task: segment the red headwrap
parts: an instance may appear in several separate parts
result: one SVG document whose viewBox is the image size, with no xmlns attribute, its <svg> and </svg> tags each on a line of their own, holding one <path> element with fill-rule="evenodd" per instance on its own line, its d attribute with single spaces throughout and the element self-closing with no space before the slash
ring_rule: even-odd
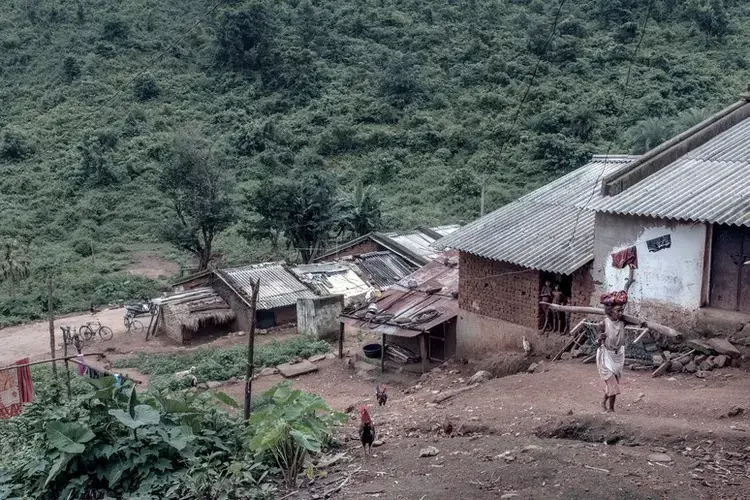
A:
<svg viewBox="0 0 750 500">
<path fill-rule="evenodd" d="M 618 291 L 616 292 L 611 292 L 601 295 L 600 299 L 600 303 L 606 306 L 615 306 L 619 305 L 621 306 L 627 304 L 628 300 L 628 295 L 626 291 Z"/>
</svg>

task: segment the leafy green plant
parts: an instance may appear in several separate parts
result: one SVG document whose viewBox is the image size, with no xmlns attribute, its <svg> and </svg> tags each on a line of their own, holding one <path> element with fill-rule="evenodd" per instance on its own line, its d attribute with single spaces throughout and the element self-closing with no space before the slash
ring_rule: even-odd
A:
<svg viewBox="0 0 750 500">
<path fill-rule="evenodd" d="M 260 458 L 265 457 L 277 465 L 282 472 L 286 485 L 291 488 L 295 485 L 297 476 L 307 455 L 320 452 L 332 432 L 333 427 L 346 421 L 346 415 L 335 412 L 318 396 L 298 390 L 290 390 L 290 382 L 285 382 L 265 392 L 264 396 L 273 400 L 273 404 L 254 412 L 250 420 L 250 430 L 252 437 L 248 447 Z"/>
<path fill-rule="evenodd" d="M 99 498 L 103 496 L 176 499 L 181 498 L 266 498 L 274 492 L 267 476 L 267 468 L 248 457 L 241 423 L 212 404 L 209 393 L 165 395 L 158 393 L 137 394 L 134 386 L 116 387 L 113 376 L 89 381 L 90 389 L 67 404 L 60 401 L 59 391 L 43 392 L 20 416 L 0 424 L 0 499 L 18 496 L 31 499 L 64 498 Z M 208 479 L 215 479 L 209 484 L 196 483 L 194 479 L 202 474 Z"/>
<path fill-rule="evenodd" d="M 145 374 L 163 376 L 156 378 L 156 385 L 161 388 L 177 389 L 185 386 L 186 382 L 175 380 L 171 377 L 174 373 L 195 366 L 196 370 L 195 374 L 199 382 L 228 380 L 233 377 L 244 377 L 246 373 L 247 347 L 242 344 L 228 348 L 214 349 L 199 349 L 183 354 L 159 354 L 140 352 L 134 357 L 117 360 L 113 365 L 123 368 L 134 368 Z M 305 358 L 318 354 L 322 354 L 330 351 L 330 346 L 327 342 L 303 336 L 284 341 L 275 340 L 255 348 L 255 365 L 257 369 L 287 362 L 299 357 Z"/>
</svg>

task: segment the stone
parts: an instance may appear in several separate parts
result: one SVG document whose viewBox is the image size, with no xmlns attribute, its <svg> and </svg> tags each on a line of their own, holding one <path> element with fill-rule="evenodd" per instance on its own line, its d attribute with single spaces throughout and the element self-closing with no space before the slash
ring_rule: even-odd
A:
<svg viewBox="0 0 750 500">
<path fill-rule="evenodd" d="M 697 364 L 695 365 L 699 365 L 705 361 L 708 357 L 709 356 L 703 355 L 698 355 L 694 357 L 694 362 Z"/>
<path fill-rule="evenodd" d="M 282 375 L 287 378 L 291 378 L 318 370 L 318 368 L 307 360 L 302 360 L 304 361 L 295 364 L 287 363 L 278 365 L 277 368 Z"/>
<path fill-rule="evenodd" d="M 257 373 L 256 377 L 262 377 L 274 375 L 280 372 L 274 367 L 265 367 L 258 373 Z"/>
<path fill-rule="evenodd" d="M 245 333 L 247 332 L 241 331 L 237 331 L 235 335 L 239 337 L 241 337 L 247 334 Z"/>
<path fill-rule="evenodd" d="M 706 360 L 706 362 L 710 365 L 712 370 L 716 365 L 715 362 L 715 357 L 713 356 L 709 356 Z"/>
<path fill-rule="evenodd" d="M 709 355 L 714 354 L 713 348 L 707 343 L 699 339 L 691 339 L 686 342 L 687 346 L 695 350 L 700 353 L 705 355 Z"/>
<path fill-rule="evenodd" d="M 684 365 L 684 371 L 688 373 L 694 373 L 698 371 L 698 368 L 695 362 L 691 361 Z"/>
<path fill-rule="evenodd" d="M 539 364 L 537 363 L 533 363 L 528 367 L 527 372 L 529 373 L 533 373 L 539 368 Z"/>
<path fill-rule="evenodd" d="M 673 358 L 673 354 L 670 351 L 666 350 L 662 352 L 665 359 L 666 360 L 670 360 Z"/>
<path fill-rule="evenodd" d="M 492 378 L 492 374 L 489 372 L 484 370 L 480 370 L 475 373 L 469 380 L 467 385 L 480 384 L 486 382 Z"/>
<path fill-rule="evenodd" d="M 521 496 L 517 493 L 515 492 L 508 492 L 510 493 L 506 493 L 500 496 L 501 499 L 506 499 L 515 498 Z"/>
<path fill-rule="evenodd" d="M 326 355 L 324 354 L 319 355 L 311 356 L 311 357 L 307 359 L 312 363 L 323 361 L 325 358 L 326 360 Z"/>
<path fill-rule="evenodd" d="M 671 456 L 665 453 L 652 453 L 647 456 L 647 460 L 654 462 L 663 463 L 668 463 L 673 461 L 671 460 L 673 460 Z"/>
<path fill-rule="evenodd" d="M 719 355 L 714 358 L 714 363 L 716 368 L 722 368 L 726 365 L 728 360 L 727 356 L 723 355 Z"/>
<path fill-rule="evenodd" d="M 706 360 L 699 364 L 699 369 L 705 372 L 706 371 L 710 371 L 713 367 L 713 365 L 711 364 Z"/>
<path fill-rule="evenodd" d="M 429 446 L 425 448 L 421 448 L 419 456 L 422 457 L 428 457 L 437 456 L 439 453 L 439 449 L 433 446 Z"/>
<path fill-rule="evenodd" d="M 215 389 L 221 386 L 222 384 L 222 382 L 216 381 L 210 381 L 206 383 L 207 388 L 210 389 Z"/>
<path fill-rule="evenodd" d="M 681 362 L 679 361 L 674 360 L 670 362 L 669 371 L 672 372 L 679 372 L 683 370 L 683 366 Z"/>
<path fill-rule="evenodd" d="M 329 353 L 328 353 L 324 356 L 328 359 L 333 359 L 337 358 L 337 355 L 335 353 L 331 352 Z"/>
<path fill-rule="evenodd" d="M 706 378 L 707 374 L 707 372 L 700 370 L 698 370 L 695 374 L 696 377 L 702 379 Z"/>
<path fill-rule="evenodd" d="M 650 357 L 652 357 L 652 361 L 655 366 L 658 366 L 664 363 L 664 359 L 661 355 L 655 354 Z"/>
<path fill-rule="evenodd" d="M 572 359 L 572 355 L 570 352 L 566 352 L 562 354 L 560 359 L 563 360 L 568 360 Z"/>
<path fill-rule="evenodd" d="M 741 357 L 741 352 L 733 345 L 727 340 L 722 338 L 713 338 L 708 340 L 708 345 L 720 354 L 728 356 L 732 358 L 737 358 Z"/>
<path fill-rule="evenodd" d="M 375 447 L 379 447 L 385 444 L 385 440 L 381 439 L 373 441 L 372 446 Z"/>
</svg>

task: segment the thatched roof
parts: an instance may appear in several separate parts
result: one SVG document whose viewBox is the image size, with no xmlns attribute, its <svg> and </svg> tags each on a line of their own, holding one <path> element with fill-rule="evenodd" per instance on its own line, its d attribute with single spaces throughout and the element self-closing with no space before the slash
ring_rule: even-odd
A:
<svg viewBox="0 0 750 500">
<path fill-rule="evenodd" d="M 235 314 L 227 303 L 211 288 L 199 288 L 185 292 L 178 293 L 161 299 L 160 304 L 163 309 L 164 317 L 170 321 L 175 322 L 184 329 L 195 332 L 199 330 L 201 326 L 208 323 L 219 324 L 228 323 L 235 319 Z"/>
</svg>

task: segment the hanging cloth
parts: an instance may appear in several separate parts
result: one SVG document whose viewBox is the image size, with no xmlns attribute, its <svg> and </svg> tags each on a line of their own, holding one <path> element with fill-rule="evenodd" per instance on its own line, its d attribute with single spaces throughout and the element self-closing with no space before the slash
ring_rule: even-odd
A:
<svg viewBox="0 0 750 500">
<path fill-rule="evenodd" d="M 621 269 L 628 266 L 634 269 L 638 269 L 638 264 L 637 251 L 635 245 L 626 249 L 616 252 L 612 254 L 612 264 L 614 268 Z"/>
<path fill-rule="evenodd" d="M 0 418 L 10 418 L 19 415 L 22 411 L 22 407 L 24 403 L 32 402 L 33 397 L 33 385 L 29 366 L 24 366 L 19 368 L 0 371 Z M 16 361 L 16 365 L 27 365 L 29 361 L 28 357 L 20 360 Z"/>
</svg>

